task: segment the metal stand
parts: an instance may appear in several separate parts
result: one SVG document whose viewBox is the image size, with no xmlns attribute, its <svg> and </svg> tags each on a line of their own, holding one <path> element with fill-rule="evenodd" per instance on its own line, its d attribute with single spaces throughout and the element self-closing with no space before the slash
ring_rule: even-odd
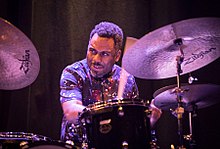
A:
<svg viewBox="0 0 220 149">
<path fill-rule="evenodd" d="M 192 108 L 189 113 L 189 124 L 190 134 L 184 136 L 183 133 L 183 125 L 182 121 L 184 112 L 184 109 L 182 99 L 182 94 L 186 91 L 182 89 L 181 88 L 180 79 L 180 75 L 182 72 L 181 65 L 184 59 L 184 54 L 181 48 L 182 43 L 182 39 L 181 38 L 175 40 L 174 43 L 178 47 L 181 54 L 181 55 L 176 57 L 177 66 L 176 64 L 177 70 L 177 89 L 176 87 L 175 92 L 177 96 L 177 98 L 178 106 L 175 111 L 178 121 L 178 126 L 179 144 L 178 149 L 186 149 L 184 146 L 184 139 L 188 141 L 189 141 L 189 147 L 190 149 L 194 149 L 196 145 L 195 141 L 193 138 L 193 131 L 192 120 L 196 115 L 197 107 L 196 105 L 192 105 Z"/>
<path fill-rule="evenodd" d="M 178 123 L 178 127 L 179 143 L 179 147 L 177 148 L 181 149 L 184 149 L 184 143 L 183 145 L 184 139 L 183 135 L 182 120 L 184 111 L 182 99 L 182 93 L 185 92 L 181 89 L 180 80 L 180 75 L 182 72 L 181 65 L 184 59 L 184 54 L 181 48 L 180 47 L 182 44 L 182 39 L 176 39 L 174 42 L 175 45 L 177 45 L 180 51 L 181 55 L 176 57 L 177 66 L 176 64 L 177 70 L 177 89 L 176 87 L 175 92 L 177 96 L 177 98 L 178 106 L 175 111 L 177 115 Z"/>
<path fill-rule="evenodd" d="M 184 139 L 188 141 L 189 143 L 189 149 L 195 149 L 196 147 L 196 141 L 194 140 L 194 136 L 193 132 L 194 134 L 193 129 L 193 118 L 197 116 L 197 107 L 196 105 L 192 105 L 192 108 L 189 113 L 189 132 L 190 132 L 189 134 L 184 136 Z"/>
</svg>

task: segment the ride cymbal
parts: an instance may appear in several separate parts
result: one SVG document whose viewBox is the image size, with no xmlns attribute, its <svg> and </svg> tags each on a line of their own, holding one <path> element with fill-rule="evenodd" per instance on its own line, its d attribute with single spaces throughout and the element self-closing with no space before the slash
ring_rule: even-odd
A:
<svg viewBox="0 0 220 149">
<path fill-rule="evenodd" d="M 10 23 L 4 19 L 0 18 L 0 69 L 1 67 L 0 76 L 0 89 L 7 90 L 21 89 L 31 84 L 36 78 L 39 72 L 40 66 L 39 57 L 37 52 L 34 46 L 30 40 L 26 37 L 26 35 Z"/>
<path fill-rule="evenodd" d="M 185 20 L 168 25 L 151 32 L 147 34 L 138 40 L 131 46 L 126 50 L 122 59 L 122 65 L 125 69 L 127 71 L 132 74 L 136 77 L 146 79 L 161 79 L 173 77 L 177 75 L 177 63 L 176 58 L 181 55 L 181 49 L 184 55 L 184 59 L 181 65 L 182 71 L 181 75 L 188 73 L 203 67 L 219 58 L 220 56 L 220 18 L 196 18 L 192 19 Z M 180 43 L 176 41 L 181 41 L 181 45 Z"/>
<path fill-rule="evenodd" d="M 189 85 L 185 84 L 181 87 L 180 87 L 183 92 L 181 93 L 180 93 L 182 97 L 183 107 L 186 109 L 184 110 L 190 111 L 192 107 L 192 106 L 196 106 L 199 109 L 207 107 L 217 103 L 220 102 L 220 87 L 219 85 L 209 84 L 193 84 Z M 177 94 L 175 93 L 176 85 L 171 85 L 162 88 L 156 91 L 153 96 L 154 98 L 154 102 L 155 106 L 159 108 L 164 110 L 168 110 L 172 109 L 174 110 L 176 109 L 178 105 Z"/>
</svg>

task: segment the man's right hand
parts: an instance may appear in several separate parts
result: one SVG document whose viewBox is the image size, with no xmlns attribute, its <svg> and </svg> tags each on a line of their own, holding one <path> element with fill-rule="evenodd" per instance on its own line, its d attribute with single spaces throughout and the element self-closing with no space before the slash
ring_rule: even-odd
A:
<svg viewBox="0 0 220 149">
<path fill-rule="evenodd" d="M 63 103 L 62 102 L 62 106 L 63 112 L 67 120 L 72 123 L 77 123 L 78 119 L 78 113 L 80 113 L 84 110 L 82 109 L 85 109 L 85 106 L 83 106 L 81 101 L 75 100 L 69 100 L 71 101 L 67 101 Z"/>
</svg>

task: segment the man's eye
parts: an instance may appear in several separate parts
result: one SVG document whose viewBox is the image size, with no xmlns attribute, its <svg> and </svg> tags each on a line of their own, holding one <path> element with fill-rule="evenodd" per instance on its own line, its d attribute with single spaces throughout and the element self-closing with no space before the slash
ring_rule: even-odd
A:
<svg viewBox="0 0 220 149">
<path fill-rule="evenodd" d="M 106 52 L 102 52 L 101 55 L 104 56 L 109 56 L 110 54 Z"/>
<path fill-rule="evenodd" d="M 97 51 L 94 49 L 90 48 L 89 51 L 93 54 L 97 54 Z"/>
</svg>

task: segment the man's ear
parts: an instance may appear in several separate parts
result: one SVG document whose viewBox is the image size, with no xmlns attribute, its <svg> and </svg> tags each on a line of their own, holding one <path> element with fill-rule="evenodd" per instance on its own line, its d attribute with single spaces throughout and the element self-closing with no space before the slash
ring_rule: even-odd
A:
<svg viewBox="0 0 220 149">
<path fill-rule="evenodd" d="M 115 57 L 115 61 L 118 62 L 120 60 L 121 54 L 122 51 L 120 50 L 118 50 Z"/>
</svg>

